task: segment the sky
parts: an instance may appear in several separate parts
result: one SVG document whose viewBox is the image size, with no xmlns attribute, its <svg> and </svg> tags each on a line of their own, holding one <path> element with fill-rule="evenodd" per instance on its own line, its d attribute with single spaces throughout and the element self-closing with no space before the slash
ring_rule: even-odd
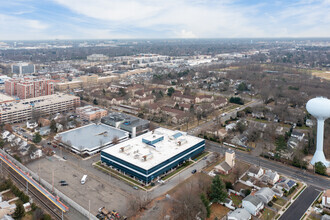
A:
<svg viewBox="0 0 330 220">
<path fill-rule="evenodd" d="M 307 37 L 330 37 L 330 0 L 204 0 L 0 0 L 0 40 L 42 40 L 65 39 L 98 39 L 173 38 L 263 38 L 290 37 L 294 38 Z"/>
</svg>

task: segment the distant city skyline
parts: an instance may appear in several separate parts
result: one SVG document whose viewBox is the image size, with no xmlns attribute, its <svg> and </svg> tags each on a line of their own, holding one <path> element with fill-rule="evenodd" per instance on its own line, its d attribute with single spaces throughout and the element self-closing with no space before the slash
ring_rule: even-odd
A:
<svg viewBox="0 0 330 220">
<path fill-rule="evenodd" d="M 211 0 L 160 0 L 156 1 L 146 0 L 47 0 L 43 1 L 31 0 L 16 0 L 8 1 L 0 0 L 0 40 L 41 40 L 64 39 L 110 39 L 155 38 L 239 38 L 290 37 L 294 38 L 307 37 L 330 37 L 330 0 L 304 0 L 268 1 L 254 0 L 250 1 L 238 0 L 225 0 L 221 1 Z"/>
</svg>

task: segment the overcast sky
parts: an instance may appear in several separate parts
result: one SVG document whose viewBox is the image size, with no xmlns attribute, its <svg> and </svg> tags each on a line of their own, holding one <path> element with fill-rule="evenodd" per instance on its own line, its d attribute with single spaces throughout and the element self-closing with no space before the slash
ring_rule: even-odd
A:
<svg viewBox="0 0 330 220">
<path fill-rule="evenodd" d="M 330 37 L 330 0 L 303 0 L 299 1 L 289 0 L 278 1 L 274 0 L 163 0 L 0 0 L 0 40 L 28 40 L 51 39 L 109 39 L 132 38 L 243 38 L 266 37 Z"/>
</svg>

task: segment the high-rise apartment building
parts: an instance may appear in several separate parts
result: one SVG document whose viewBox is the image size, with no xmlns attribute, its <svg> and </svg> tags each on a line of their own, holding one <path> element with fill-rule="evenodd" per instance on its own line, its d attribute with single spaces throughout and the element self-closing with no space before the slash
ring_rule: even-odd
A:
<svg viewBox="0 0 330 220">
<path fill-rule="evenodd" d="M 21 99 L 33 98 L 36 97 L 54 94 L 54 84 L 52 80 L 48 79 L 44 79 L 22 78 L 17 78 L 19 79 L 15 79 L 7 80 L 5 83 L 5 92 L 9 95 L 13 96 L 17 96 Z"/>
</svg>

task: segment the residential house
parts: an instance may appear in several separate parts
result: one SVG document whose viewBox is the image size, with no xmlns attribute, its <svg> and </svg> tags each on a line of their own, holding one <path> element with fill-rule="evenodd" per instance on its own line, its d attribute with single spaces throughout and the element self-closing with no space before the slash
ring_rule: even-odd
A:
<svg viewBox="0 0 330 220">
<path fill-rule="evenodd" d="M 294 181 L 290 179 L 287 179 L 283 178 L 281 179 L 277 182 L 276 187 L 277 188 L 281 190 L 283 190 L 283 189 L 287 191 L 288 191 L 293 188 L 293 187 L 297 185 L 298 184 Z"/>
<path fill-rule="evenodd" d="M 274 192 L 277 197 L 282 197 L 284 193 L 281 189 L 279 189 L 274 186 L 275 187 L 272 187 L 273 192 Z"/>
<path fill-rule="evenodd" d="M 218 98 L 211 103 L 213 108 L 214 109 L 218 109 L 222 108 L 227 105 L 228 102 L 226 101 L 228 100 L 222 97 L 220 97 Z"/>
<path fill-rule="evenodd" d="M 251 219 L 251 215 L 246 209 L 242 208 L 239 208 L 233 211 L 228 213 L 227 216 L 227 220 L 249 220 Z"/>
<path fill-rule="evenodd" d="M 174 124 L 184 124 L 182 123 L 186 122 L 187 118 L 187 114 L 186 113 L 183 113 L 173 116 L 171 122 Z"/>
<path fill-rule="evenodd" d="M 135 98 L 140 98 L 138 99 L 143 98 L 147 96 L 144 91 L 145 90 L 139 90 L 135 92 L 134 95 Z"/>
<path fill-rule="evenodd" d="M 274 185 L 279 179 L 280 176 L 279 175 L 276 171 L 268 170 L 266 170 L 264 175 L 262 176 L 261 180 L 266 183 Z"/>
<path fill-rule="evenodd" d="M 295 137 L 296 138 L 300 141 L 302 141 L 302 139 L 303 139 L 305 134 L 301 132 L 299 132 L 295 130 L 293 130 L 291 134 L 291 137 Z"/>
<path fill-rule="evenodd" d="M 253 118 L 263 119 L 265 117 L 263 113 L 264 112 L 253 112 L 252 115 Z"/>
<path fill-rule="evenodd" d="M 193 104 L 195 102 L 195 98 L 193 96 L 178 94 L 180 93 L 174 93 L 172 96 L 173 100 L 180 102 L 188 103 Z"/>
<path fill-rule="evenodd" d="M 16 208 L 16 205 L 15 204 L 11 204 L 7 201 L 3 201 L 1 202 L 0 203 L 0 214 L 1 214 L 0 216 L 1 220 L 3 216 L 6 215 L 12 215 L 14 212 Z"/>
<path fill-rule="evenodd" d="M 273 199 L 275 195 L 274 191 L 273 191 L 268 187 L 264 187 L 262 188 L 255 193 L 255 197 L 256 196 L 260 199 L 266 204 L 267 204 Z"/>
<path fill-rule="evenodd" d="M 149 112 L 149 113 L 154 114 L 158 114 L 160 111 L 161 110 L 158 104 L 154 103 L 153 103 L 151 104 L 150 104 L 148 108 Z"/>
<path fill-rule="evenodd" d="M 126 99 L 122 97 L 118 97 L 116 98 L 112 98 L 110 102 L 112 105 L 117 105 L 124 104 L 125 100 Z"/>
<path fill-rule="evenodd" d="M 227 132 L 230 130 L 232 130 L 236 128 L 236 123 L 232 123 L 227 125 L 226 126 L 225 128 Z"/>
<path fill-rule="evenodd" d="M 307 119 L 305 123 L 306 125 L 306 126 L 310 127 L 314 126 L 314 122 L 310 119 Z"/>
<path fill-rule="evenodd" d="M 224 174 L 229 174 L 227 173 L 231 172 L 235 165 L 235 152 L 233 150 L 229 149 L 225 152 L 225 161 L 222 162 L 218 165 L 214 167 L 216 172 L 218 172 Z"/>
<path fill-rule="evenodd" d="M 203 95 L 201 96 L 197 96 L 195 99 L 195 103 L 198 103 L 211 102 L 214 100 L 214 97 L 209 95 Z"/>
<path fill-rule="evenodd" d="M 144 98 L 140 98 L 140 105 L 148 105 L 153 103 L 154 101 L 154 97 L 152 96 L 148 96 Z"/>
<path fill-rule="evenodd" d="M 248 175 L 252 177 L 259 178 L 264 174 L 264 170 L 260 167 L 254 166 L 252 166 L 247 172 Z"/>
<path fill-rule="evenodd" d="M 326 189 L 328 190 L 325 190 L 323 195 L 322 196 L 322 204 L 323 208 L 327 210 L 328 211 L 330 211 L 330 189 Z"/>
<path fill-rule="evenodd" d="M 178 105 L 179 109 L 185 112 L 189 112 L 190 110 L 191 104 L 185 103 L 179 103 Z"/>
<path fill-rule="evenodd" d="M 254 216 L 257 216 L 260 211 L 264 208 L 264 204 L 263 201 L 256 196 L 252 195 L 249 195 L 243 199 L 242 202 L 242 207 L 248 211 L 248 212 Z"/>
</svg>

